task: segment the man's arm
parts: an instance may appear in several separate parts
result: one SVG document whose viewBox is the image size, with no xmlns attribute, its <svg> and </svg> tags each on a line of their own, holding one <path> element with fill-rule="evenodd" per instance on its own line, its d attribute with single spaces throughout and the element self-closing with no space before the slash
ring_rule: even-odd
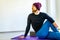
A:
<svg viewBox="0 0 60 40">
<path fill-rule="evenodd" d="M 53 21 L 53 25 L 57 28 L 58 26 L 55 21 L 54 23 Z"/>
<path fill-rule="evenodd" d="M 27 23 L 27 25 L 24 36 L 20 36 L 19 38 L 25 38 L 27 35 L 30 29 L 31 19 L 30 21 L 30 16 L 28 16 Z"/>
<path fill-rule="evenodd" d="M 29 14 L 27 21 L 27 27 L 26 28 L 24 37 L 26 37 L 30 29 L 31 19 L 30 21 L 30 16 Z"/>
<path fill-rule="evenodd" d="M 54 19 L 49 16 L 50 15 L 45 14 L 46 19 L 48 19 L 57 29 L 58 26 L 55 21 L 56 20 L 52 20 Z"/>
</svg>

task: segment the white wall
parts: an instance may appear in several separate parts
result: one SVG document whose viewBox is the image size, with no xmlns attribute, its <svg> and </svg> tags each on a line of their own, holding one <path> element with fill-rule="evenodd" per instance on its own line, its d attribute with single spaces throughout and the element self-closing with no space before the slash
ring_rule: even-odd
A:
<svg viewBox="0 0 60 40">
<path fill-rule="evenodd" d="M 44 0 L 0 0 L 0 32 L 11 31 L 16 31 L 25 30 L 27 22 L 25 21 L 27 21 L 27 17 L 31 12 L 31 8 L 33 3 L 38 1 L 41 2 L 43 7 L 42 6 L 41 11 L 46 12 L 46 3 L 45 5 L 46 1 Z"/>
<path fill-rule="evenodd" d="M 56 0 L 56 16 L 57 18 L 56 19 L 60 29 L 60 0 Z"/>
</svg>

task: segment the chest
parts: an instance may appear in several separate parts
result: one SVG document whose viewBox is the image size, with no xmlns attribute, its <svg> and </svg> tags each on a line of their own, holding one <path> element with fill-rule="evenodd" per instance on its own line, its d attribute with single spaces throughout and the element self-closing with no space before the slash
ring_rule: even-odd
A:
<svg viewBox="0 0 60 40">
<path fill-rule="evenodd" d="M 44 16 L 40 15 L 38 16 L 32 16 L 31 21 L 34 22 L 40 22 L 44 20 L 45 19 Z"/>
</svg>

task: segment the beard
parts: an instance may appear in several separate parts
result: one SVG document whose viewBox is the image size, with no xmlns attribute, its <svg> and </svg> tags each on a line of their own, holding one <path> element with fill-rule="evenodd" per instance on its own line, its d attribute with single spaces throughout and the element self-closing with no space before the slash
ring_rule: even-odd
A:
<svg viewBox="0 0 60 40">
<path fill-rule="evenodd" d="M 33 13 L 37 11 L 38 10 L 32 10 Z"/>
</svg>

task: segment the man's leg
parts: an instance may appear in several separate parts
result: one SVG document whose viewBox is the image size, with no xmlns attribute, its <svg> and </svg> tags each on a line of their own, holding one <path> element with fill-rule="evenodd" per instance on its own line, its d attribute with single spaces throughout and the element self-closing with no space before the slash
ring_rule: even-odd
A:
<svg viewBox="0 0 60 40">
<path fill-rule="evenodd" d="M 54 32 L 49 32 L 47 36 L 47 38 L 53 39 L 57 39 L 60 40 L 60 33 L 57 28 L 55 28 L 53 24 L 51 24 L 51 28 L 53 31 Z"/>
<path fill-rule="evenodd" d="M 46 38 L 46 36 L 48 35 L 50 26 L 51 27 L 53 29 L 53 31 L 58 32 L 58 30 L 55 27 L 53 27 L 53 25 L 51 25 L 52 23 L 50 23 L 50 21 L 47 20 L 46 22 L 43 24 L 41 29 L 36 33 L 36 36 L 38 36 L 39 38 Z M 52 27 L 51 27 L 52 26 Z"/>
<path fill-rule="evenodd" d="M 58 39 L 60 40 L 60 33 L 57 28 L 55 28 L 53 24 L 51 24 L 51 28 L 53 31 L 54 32 L 49 32 L 47 36 L 47 38 Z"/>
<path fill-rule="evenodd" d="M 40 38 L 46 38 L 47 34 L 48 36 L 49 28 L 50 24 L 49 21 L 46 21 L 42 26 L 40 30 L 36 33 L 36 36 Z"/>
<path fill-rule="evenodd" d="M 59 39 L 60 40 L 60 33 L 58 32 L 49 32 L 47 38 L 54 39 Z"/>
<path fill-rule="evenodd" d="M 57 28 L 55 27 L 54 26 L 50 21 L 50 26 L 53 32 L 59 32 Z"/>
</svg>

